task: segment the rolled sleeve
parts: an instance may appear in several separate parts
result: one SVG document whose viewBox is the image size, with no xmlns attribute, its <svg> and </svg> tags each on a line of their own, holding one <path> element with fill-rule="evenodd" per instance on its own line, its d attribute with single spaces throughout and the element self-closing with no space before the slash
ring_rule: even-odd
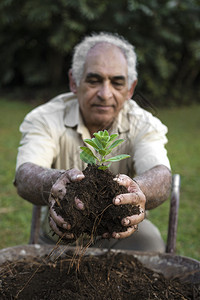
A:
<svg viewBox="0 0 200 300">
<path fill-rule="evenodd" d="M 53 159 L 56 155 L 56 149 L 55 142 L 52 137 L 48 129 L 48 125 L 43 121 L 42 117 L 37 116 L 37 118 L 32 115 L 27 115 L 20 127 L 20 129 L 22 136 L 18 150 L 16 169 L 24 163 L 29 162 L 45 167 L 51 167 L 52 163 L 53 163 Z"/>
<path fill-rule="evenodd" d="M 141 174 L 146 171 L 156 166 L 161 164 L 167 166 L 170 170 L 170 164 L 169 160 L 167 156 L 167 151 L 165 145 L 168 141 L 166 135 L 168 130 L 166 126 L 161 123 L 158 119 L 154 119 L 154 125 L 147 123 L 137 136 L 134 145 L 134 162 L 135 170 L 137 174 Z"/>
</svg>

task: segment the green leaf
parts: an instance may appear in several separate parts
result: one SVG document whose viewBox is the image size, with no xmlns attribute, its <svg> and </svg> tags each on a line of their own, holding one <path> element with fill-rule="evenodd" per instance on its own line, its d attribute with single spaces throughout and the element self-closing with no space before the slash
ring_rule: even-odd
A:
<svg viewBox="0 0 200 300">
<path fill-rule="evenodd" d="M 109 142 L 108 142 L 106 147 L 108 150 L 108 148 L 113 141 L 118 137 L 118 134 L 112 134 L 110 137 Z"/>
<path fill-rule="evenodd" d="M 105 160 L 105 162 L 109 161 L 114 162 L 119 161 L 123 159 L 129 158 L 130 156 L 131 155 L 122 154 L 120 155 L 118 155 Z"/>
<path fill-rule="evenodd" d="M 101 141 L 101 137 L 97 136 L 94 136 L 96 137 L 91 140 L 96 144 L 99 149 L 104 149 L 104 147 Z"/>
<path fill-rule="evenodd" d="M 90 164 L 96 164 L 96 160 L 98 159 L 89 148 L 85 147 L 79 147 L 83 150 L 80 154 L 81 161 L 82 159 L 85 163 Z"/>
<path fill-rule="evenodd" d="M 112 141 L 117 138 L 118 134 L 111 134 L 110 139 L 110 141 Z"/>
<path fill-rule="evenodd" d="M 107 130 L 104 130 L 103 133 L 104 138 L 105 137 L 109 137 L 109 134 Z"/>
<path fill-rule="evenodd" d="M 119 139 L 115 141 L 114 141 L 108 149 L 109 150 L 111 150 L 116 147 L 124 141 L 123 139 Z"/>
<path fill-rule="evenodd" d="M 109 134 L 107 130 L 103 130 L 105 131 L 99 131 L 93 134 L 95 138 L 89 139 L 85 139 L 84 141 L 85 143 L 90 145 L 91 146 L 98 152 L 98 156 L 95 156 L 93 152 L 87 147 L 79 147 L 83 150 L 80 154 L 80 158 L 85 162 L 88 164 L 95 164 L 99 163 L 100 167 L 99 168 L 103 170 L 103 169 L 107 169 L 111 164 L 112 163 L 109 163 L 109 166 L 103 164 L 107 162 L 115 162 L 130 157 L 130 155 L 122 154 L 108 159 L 104 158 L 113 151 L 111 150 L 116 147 L 124 141 L 123 139 L 114 140 L 118 137 L 118 134 L 111 134 L 111 136 L 109 136 Z"/>
<path fill-rule="evenodd" d="M 99 138 L 103 136 L 104 134 L 104 132 L 103 131 L 99 131 L 93 134 L 96 138 L 97 135 Z"/>
<path fill-rule="evenodd" d="M 107 130 L 103 130 L 105 131 L 99 131 L 96 133 L 94 133 L 95 138 L 89 139 L 85 139 L 84 142 L 88 143 L 90 145 L 98 151 L 100 150 L 98 149 L 104 149 L 109 146 L 112 141 L 119 135 L 117 134 L 112 134 L 110 137 Z"/>
<path fill-rule="evenodd" d="M 107 146 L 109 141 L 109 137 L 101 137 L 101 142 L 103 146 L 103 148 L 107 148 L 105 147 Z"/>
<path fill-rule="evenodd" d="M 108 154 L 106 150 L 103 149 L 102 151 L 100 148 L 99 153 L 101 156 L 104 156 Z"/>
<path fill-rule="evenodd" d="M 91 139 L 85 139 L 84 142 L 90 145 L 95 149 L 98 151 L 99 149 L 95 142 Z"/>
<path fill-rule="evenodd" d="M 108 141 L 109 143 L 110 138 L 109 134 L 107 130 L 103 130 L 105 131 L 99 131 L 96 133 L 94 133 L 94 135 L 97 141 L 98 140 L 100 142 L 103 148 L 106 148 Z"/>
<path fill-rule="evenodd" d="M 99 150 L 99 154 L 103 156 L 105 156 L 111 153 L 112 149 L 108 150 L 104 149 L 103 150 Z"/>
</svg>

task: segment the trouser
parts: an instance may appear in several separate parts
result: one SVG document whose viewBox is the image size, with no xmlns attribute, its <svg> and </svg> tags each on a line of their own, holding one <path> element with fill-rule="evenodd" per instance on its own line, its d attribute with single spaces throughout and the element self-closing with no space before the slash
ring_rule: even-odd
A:
<svg viewBox="0 0 200 300">
<path fill-rule="evenodd" d="M 132 250 L 136 251 L 155 252 L 165 252 L 165 245 L 160 233 L 157 227 L 152 223 L 149 220 L 145 219 L 138 226 L 138 231 L 137 231 L 127 238 L 123 239 L 100 239 L 95 242 L 92 246 L 92 247 L 101 248 L 111 249 Z M 55 244 L 55 242 L 49 238 L 42 232 L 40 232 L 38 244 Z"/>
<path fill-rule="evenodd" d="M 150 252 L 152 251 L 161 252 L 165 252 L 165 245 L 160 233 L 157 227 L 152 223 L 148 220 L 146 219 L 138 225 L 138 231 L 137 231 L 127 238 L 123 239 L 111 239 L 109 240 L 105 239 L 97 241 L 97 243 L 92 247 L 99 247 L 113 249 L 129 250 Z"/>
</svg>

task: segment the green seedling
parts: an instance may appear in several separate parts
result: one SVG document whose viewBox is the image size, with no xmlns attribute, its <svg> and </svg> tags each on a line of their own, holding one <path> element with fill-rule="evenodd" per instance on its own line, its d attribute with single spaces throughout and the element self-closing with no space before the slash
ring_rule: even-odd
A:
<svg viewBox="0 0 200 300">
<path fill-rule="evenodd" d="M 112 152 L 112 150 L 124 141 L 123 139 L 117 139 L 118 135 L 119 134 L 113 134 L 109 135 L 108 130 L 103 130 L 105 131 L 97 131 L 99 132 L 93 134 L 94 138 L 90 139 L 86 139 L 83 141 L 93 147 L 96 152 L 94 155 L 93 151 L 89 148 L 84 146 L 80 147 L 82 150 L 81 154 L 80 152 L 80 157 L 85 163 L 93 165 L 99 165 L 98 169 L 106 170 L 110 166 L 112 162 L 116 162 L 126 158 L 130 157 L 130 155 L 122 154 L 106 159 L 105 156 L 106 156 Z"/>
</svg>

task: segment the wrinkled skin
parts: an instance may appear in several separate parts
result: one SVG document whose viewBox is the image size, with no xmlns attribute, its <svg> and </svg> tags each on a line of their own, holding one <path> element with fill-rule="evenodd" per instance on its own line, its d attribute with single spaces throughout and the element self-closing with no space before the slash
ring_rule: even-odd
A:
<svg viewBox="0 0 200 300">
<path fill-rule="evenodd" d="M 125 102 L 132 97 L 137 83 L 137 79 L 133 82 L 130 88 L 128 86 L 128 74 L 127 63 L 124 55 L 118 47 L 105 43 L 101 43 L 94 46 L 89 52 L 86 59 L 83 74 L 79 86 L 76 85 L 72 72 L 69 72 L 70 86 L 71 91 L 76 94 L 79 102 L 79 105 L 82 116 L 91 136 L 93 136 L 93 133 L 110 127 L 122 108 Z"/>
</svg>

